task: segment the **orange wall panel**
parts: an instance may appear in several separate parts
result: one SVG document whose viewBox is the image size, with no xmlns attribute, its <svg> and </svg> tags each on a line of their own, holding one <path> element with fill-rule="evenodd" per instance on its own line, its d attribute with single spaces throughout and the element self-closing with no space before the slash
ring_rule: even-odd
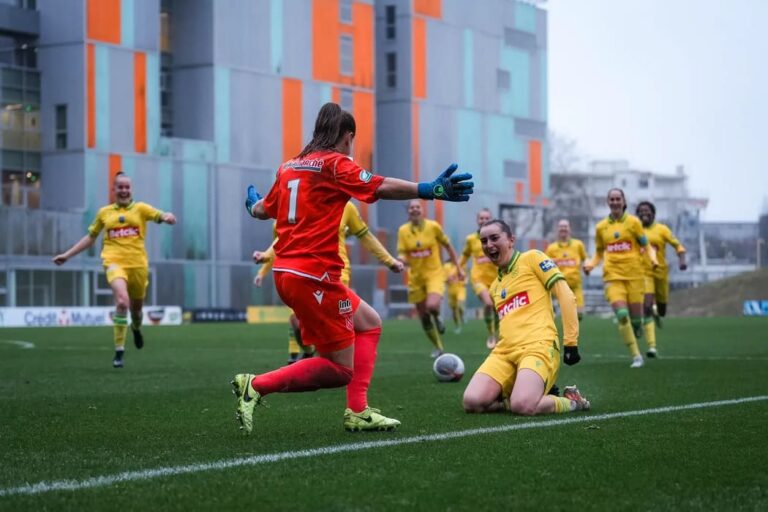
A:
<svg viewBox="0 0 768 512">
<path fill-rule="evenodd" d="M 366 169 L 371 169 L 373 152 L 375 117 L 375 105 L 374 94 L 360 91 L 353 91 L 353 109 L 352 113 L 355 118 L 357 131 L 355 136 L 353 157 L 360 166 Z"/>
<path fill-rule="evenodd" d="M 147 141 L 146 97 L 146 54 L 142 52 L 136 52 L 134 55 L 134 143 L 135 151 L 139 153 L 146 153 Z"/>
<path fill-rule="evenodd" d="M 413 67 L 412 71 L 413 79 L 413 96 L 417 98 L 426 98 L 426 23 L 424 19 L 418 18 L 413 18 L 413 53 L 412 57 Z"/>
<path fill-rule="evenodd" d="M 87 0 L 87 38 L 115 44 L 120 44 L 121 38 L 121 0 Z"/>
<path fill-rule="evenodd" d="M 283 159 L 288 160 L 294 157 L 300 153 L 303 147 L 302 140 L 302 84 L 300 80 L 285 78 L 283 82 Z"/>
<path fill-rule="evenodd" d="M 519 181 L 515 183 L 515 202 L 519 204 L 523 203 L 524 197 L 524 183 L 520 181 Z"/>
<path fill-rule="evenodd" d="M 414 0 L 413 6 L 415 13 L 440 19 L 442 15 L 442 0 Z"/>
<path fill-rule="evenodd" d="M 340 60 L 339 55 L 339 8 L 337 0 L 312 0 L 312 54 L 313 78 L 316 80 L 337 82 L 339 77 Z"/>
<path fill-rule="evenodd" d="M 359 3 L 353 3 L 353 70 L 354 84 L 359 87 L 370 88 L 374 88 L 374 74 L 375 60 L 373 36 L 375 31 L 374 24 L 374 13 L 372 5 Z"/>
<path fill-rule="evenodd" d="M 534 201 L 536 197 L 540 196 L 542 192 L 542 145 L 540 141 L 536 140 L 531 140 L 529 143 L 529 186 L 530 200 Z"/>
<path fill-rule="evenodd" d="M 435 219 L 438 223 L 442 226 L 444 222 L 444 216 L 443 201 L 434 201 Z"/>
<path fill-rule="evenodd" d="M 95 147 L 95 49 L 93 44 L 86 44 L 86 92 L 87 96 L 86 101 L 87 105 L 86 128 L 87 147 L 91 148 Z"/>
<path fill-rule="evenodd" d="M 122 160 L 121 155 L 117 154 L 109 154 L 109 177 L 108 182 L 110 203 L 115 201 L 114 186 L 114 182 L 116 174 L 122 170 Z"/>
</svg>

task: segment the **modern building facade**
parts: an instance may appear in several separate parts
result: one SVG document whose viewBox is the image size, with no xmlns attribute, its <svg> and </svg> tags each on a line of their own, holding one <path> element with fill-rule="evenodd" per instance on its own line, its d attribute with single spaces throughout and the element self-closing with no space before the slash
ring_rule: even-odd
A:
<svg viewBox="0 0 768 512">
<path fill-rule="evenodd" d="M 250 253 L 271 243 L 271 224 L 250 219 L 242 206 L 244 190 L 251 183 L 264 192 L 271 186 L 277 165 L 298 153 L 311 136 L 316 113 L 326 101 L 336 101 L 355 115 L 358 125 L 353 157 L 365 167 L 408 179 L 430 179 L 453 160 L 477 174 L 477 198 L 469 205 L 439 205 L 431 214 L 443 220 L 456 245 L 474 226 L 474 211 L 482 206 L 540 208 L 547 203 L 548 183 L 544 136 L 546 132 L 546 12 L 524 2 L 493 0 L 480 7 L 458 0 L 44 0 L 6 1 L 0 11 L 0 36 L 7 35 L 19 59 L 3 65 L 2 111 L 21 135 L 21 150 L 3 135 L 3 195 L 0 210 L 0 305 L 98 305 L 112 301 L 95 250 L 56 270 L 49 259 L 79 239 L 99 207 L 110 202 L 111 182 L 119 170 L 133 178 L 135 197 L 178 215 L 177 226 L 150 226 L 147 245 L 153 275 L 149 302 L 197 307 L 237 307 L 276 300 L 270 289 L 253 289 Z M 360 205 L 364 218 L 384 236 L 406 220 L 402 204 Z M 369 300 L 387 285 L 387 273 L 362 265 L 355 272 L 355 287 Z M 367 262 L 353 249 L 353 263 Z M 32 61 L 24 52 L 35 49 Z"/>
</svg>

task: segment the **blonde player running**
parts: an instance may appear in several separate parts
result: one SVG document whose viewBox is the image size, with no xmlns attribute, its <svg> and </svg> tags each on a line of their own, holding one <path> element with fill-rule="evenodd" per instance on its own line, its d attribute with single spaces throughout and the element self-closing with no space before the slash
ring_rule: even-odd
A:
<svg viewBox="0 0 768 512">
<path fill-rule="evenodd" d="M 558 222 L 558 240 L 550 244 L 547 248 L 545 252 L 557 265 L 564 276 L 567 283 L 575 295 L 578 311 L 579 320 L 582 319 L 584 307 L 584 299 L 581 276 L 582 263 L 587 260 L 587 255 L 585 247 L 582 241 L 571 238 L 571 228 L 568 219 L 563 219 Z"/>
<path fill-rule="evenodd" d="M 492 349 L 497 341 L 498 324 L 499 320 L 488 289 L 497 276 L 497 268 L 483 253 L 479 237 L 479 231 L 483 224 L 491 220 L 492 216 L 489 209 L 485 208 L 478 212 L 476 219 L 478 227 L 477 231 L 467 236 L 459 265 L 463 270 L 470 257 L 472 261 L 470 279 L 474 292 L 483 304 L 483 314 L 488 333 L 486 344 L 487 348 Z"/>
<path fill-rule="evenodd" d="M 85 236 L 65 252 L 54 257 L 53 262 L 57 265 L 62 265 L 69 259 L 92 246 L 103 229 L 105 233 L 101 255 L 106 273 L 107 280 L 112 288 L 116 309 L 113 319 L 115 354 L 112 367 L 120 368 L 124 366 L 124 349 L 127 326 L 127 312 L 130 307 L 134 343 L 137 349 L 142 349 L 144 342 L 140 329 L 143 317 L 142 309 L 149 278 L 148 262 L 144 243 L 147 220 L 159 223 L 176 224 L 176 218 L 172 213 L 160 211 L 143 202 L 134 202 L 132 198 L 132 184 L 130 178 L 120 171 L 114 179 L 115 202 L 100 209 Z"/>
<path fill-rule="evenodd" d="M 464 312 L 466 297 L 466 279 L 460 279 L 457 267 L 449 261 L 444 263 L 443 268 L 448 290 L 448 303 L 451 310 L 454 323 L 454 334 L 460 334 L 465 321 L 464 316 Z"/>
<path fill-rule="evenodd" d="M 522 253 L 514 249 L 515 238 L 507 224 L 500 220 L 492 220 L 481 227 L 479 234 L 484 252 L 497 268 L 497 279 L 492 283 L 490 291 L 500 318 L 499 342 L 472 378 L 464 393 L 463 406 L 466 411 L 477 413 L 510 410 L 515 414 L 532 415 L 569 412 L 590 409 L 590 404 L 575 386 L 566 386 L 563 398 L 546 394 L 556 381 L 559 369 L 561 348 L 554 319 L 551 295 L 555 294 L 561 306 L 564 337 L 564 362 L 570 366 L 579 362 L 577 309 L 574 296 L 558 266 L 542 252 L 533 250 Z"/>
<path fill-rule="evenodd" d="M 655 222 L 656 209 L 654 205 L 646 200 L 638 204 L 636 212 L 644 227 L 649 244 L 655 249 L 658 262 L 658 267 L 654 270 L 649 261 L 645 260 L 644 329 L 645 338 L 648 344 L 647 357 L 652 358 L 657 357 L 655 323 L 661 328 L 660 317 L 665 316 L 669 289 L 669 270 L 665 254 L 667 244 L 671 245 L 676 251 L 679 261 L 679 269 L 684 272 L 687 268 L 685 248 L 673 234 L 667 225 Z"/>
<path fill-rule="evenodd" d="M 346 238 L 353 235 L 360 240 L 361 244 L 383 264 L 396 274 L 404 271 L 404 265 L 390 254 L 376 237 L 370 231 L 353 202 L 349 201 L 345 206 L 339 228 L 339 255 L 344 263 L 340 280 L 345 286 L 349 286 L 351 281 L 351 266 L 346 246 Z M 311 357 L 314 353 L 314 346 L 301 343 L 300 327 L 297 318 L 292 314 L 290 319 L 291 327 L 291 335 L 289 339 L 289 364 L 295 362 L 299 357 L 299 349 L 303 351 L 302 358 Z M 271 246 L 265 252 L 255 251 L 253 255 L 254 262 L 263 264 L 254 280 L 254 284 L 258 287 L 262 286 L 263 280 L 271 269 L 275 254 L 273 248 L 277 238 L 275 237 Z"/>
<path fill-rule="evenodd" d="M 411 200 L 408 204 L 409 221 L 401 226 L 398 231 L 398 257 L 408 268 L 408 301 L 415 306 L 425 332 L 435 348 L 431 357 L 436 357 L 443 353 L 443 343 L 441 337 L 445 329 L 440 314 L 440 309 L 445 283 L 441 260 L 441 246 L 446 249 L 452 262 L 458 267 L 458 263 L 455 252 L 438 222 L 424 218 L 421 200 Z M 464 279 L 464 274 L 459 266 L 458 274 L 460 278 Z"/>
<path fill-rule="evenodd" d="M 608 192 L 607 200 L 610 211 L 610 215 L 598 223 L 595 230 L 596 252 L 593 258 L 584 264 L 584 269 L 587 274 L 605 257 L 603 276 L 606 297 L 618 319 L 619 331 L 632 356 L 631 368 L 640 368 L 645 364 L 638 347 L 635 332 L 639 332 L 642 325 L 644 285 L 643 255 L 649 258 L 653 267 L 658 266 L 655 252 L 649 244 L 640 220 L 636 217 L 626 213 L 626 200 L 622 189 L 614 188 Z M 640 248 L 647 248 L 643 253 Z"/>
</svg>

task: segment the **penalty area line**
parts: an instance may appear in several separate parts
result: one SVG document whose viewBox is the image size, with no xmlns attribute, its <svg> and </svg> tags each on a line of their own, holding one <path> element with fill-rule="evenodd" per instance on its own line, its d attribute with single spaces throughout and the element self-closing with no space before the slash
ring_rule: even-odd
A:
<svg viewBox="0 0 768 512">
<path fill-rule="evenodd" d="M 0 498 L 19 495 L 33 495 L 56 491 L 73 491 L 108 486 L 120 483 L 149 480 L 171 476 L 265 464 L 287 460 L 303 459 L 350 452 L 428 442 L 434 442 L 482 435 L 560 426 L 631 417 L 727 406 L 768 400 L 768 395 L 725 400 L 592 415 L 585 415 L 540 421 L 533 421 L 457 431 L 384 440 L 359 442 L 308 449 L 265 454 L 203 463 L 124 472 L 88 478 L 81 480 L 67 480 L 45 481 L 14 487 L 0 488 Z"/>
<path fill-rule="evenodd" d="M 34 343 L 26 341 L 18 340 L 0 340 L 2 342 L 9 344 L 13 344 L 18 346 L 23 349 L 31 349 L 35 348 L 35 347 Z"/>
</svg>

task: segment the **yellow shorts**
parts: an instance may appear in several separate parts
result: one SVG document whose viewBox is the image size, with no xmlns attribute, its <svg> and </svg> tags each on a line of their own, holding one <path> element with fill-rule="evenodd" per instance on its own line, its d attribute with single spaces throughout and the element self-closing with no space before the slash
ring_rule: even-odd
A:
<svg viewBox="0 0 768 512">
<path fill-rule="evenodd" d="M 445 283 L 442 271 L 426 275 L 418 275 L 410 274 L 408 284 L 408 302 L 412 304 L 416 304 L 426 300 L 428 294 L 436 294 L 443 296 L 445 292 Z"/>
<path fill-rule="evenodd" d="M 105 266 L 106 278 L 110 284 L 117 279 L 124 279 L 127 283 L 127 288 L 129 299 L 145 299 L 146 293 L 149 282 L 149 269 L 145 267 L 133 268 L 124 268 L 117 264 L 110 264 Z"/>
<path fill-rule="evenodd" d="M 458 303 L 466 301 L 466 286 L 461 286 L 455 287 L 449 286 L 448 291 L 448 303 L 451 308 L 455 308 Z"/>
<path fill-rule="evenodd" d="M 649 276 L 645 275 L 645 294 L 653 294 L 656 302 L 665 304 L 668 303 L 669 289 L 669 281 L 668 277 L 661 278 L 653 276 Z"/>
<path fill-rule="evenodd" d="M 553 341 L 539 341 L 511 347 L 506 347 L 503 342 L 499 343 L 478 369 L 476 373 L 482 373 L 492 378 L 501 385 L 504 398 L 510 396 L 517 373 L 522 369 L 531 369 L 541 376 L 545 384 L 545 395 L 556 382 L 560 364 L 560 350 L 558 340 Z"/>
<path fill-rule="evenodd" d="M 639 304 L 643 303 L 644 297 L 645 284 L 644 279 L 625 280 L 620 280 L 606 281 L 604 291 L 606 299 L 610 304 L 620 301 L 624 301 L 628 304 Z"/>
</svg>

